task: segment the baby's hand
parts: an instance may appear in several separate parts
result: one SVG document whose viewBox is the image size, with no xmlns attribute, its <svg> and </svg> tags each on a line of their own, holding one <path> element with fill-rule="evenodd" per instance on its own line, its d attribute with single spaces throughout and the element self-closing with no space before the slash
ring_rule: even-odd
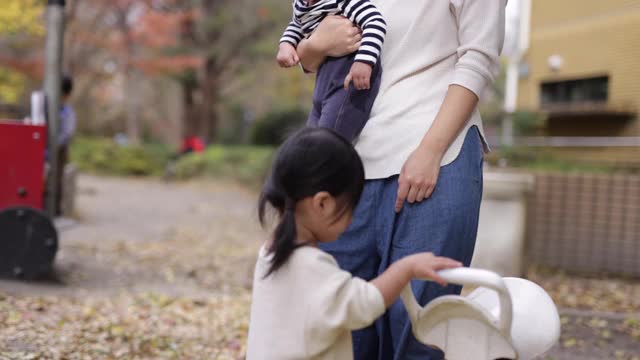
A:
<svg viewBox="0 0 640 360">
<path fill-rule="evenodd" d="M 356 61 L 352 66 L 349 73 L 345 79 L 344 86 L 345 90 L 349 90 L 349 85 L 353 80 L 354 85 L 357 90 L 366 90 L 370 89 L 370 82 L 372 71 L 372 66 L 368 64 Z"/>
<path fill-rule="evenodd" d="M 438 257 L 431 253 L 419 253 L 408 257 L 412 264 L 413 274 L 413 278 L 420 279 L 430 279 L 444 286 L 446 285 L 446 281 L 438 275 L 438 271 L 451 268 L 456 268 L 462 266 L 461 263 L 452 259 L 444 257 Z"/>
<path fill-rule="evenodd" d="M 296 49 L 289 43 L 284 42 L 279 44 L 279 50 L 277 56 L 277 60 L 279 65 L 284 68 L 289 68 L 294 66 L 298 64 L 299 58 Z"/>
</svg>

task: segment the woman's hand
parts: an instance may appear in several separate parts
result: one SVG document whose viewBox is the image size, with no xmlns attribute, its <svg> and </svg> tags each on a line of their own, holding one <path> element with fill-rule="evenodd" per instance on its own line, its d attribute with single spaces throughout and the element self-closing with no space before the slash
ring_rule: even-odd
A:
<svg viewBox="0 0 640 360">
<path fill-rule="evenodd" d="M 411 154 L 403 166 L 399 178 L 399 186 L 395 208 L 396 212 L 400 212 L 406 200 L 409 203 L 421 202 L 431 196 L 436 186 L 440 170 L 443 153 L 439 151 L 433 151 L 426 148 L 427 147 L 420 146 Z"/>
<path fill-rule="evenodd" d="M 358 50 L 362 39 L 361 30 L 347 18 L 340 16 L 328 16 L 321 22 L 312 35 L 318 43 L 323 44 L 322 48 L 327 56 L 336 57 L 346 56 Z"/>
<path fill-rule="evenodd" d="M 400 174 L 398 194 L 395 206 L 396 213 L 400 211 L 406 200 L 410 203 L 420 202 L 431 196 L 437 184 L 441 161 L 445 153 L 455 138 L 465 126 L 478 103 L 478 98 L 476 94 L 464 87 L 455 84 L 450 86 L 440 109 L 431 127 L 416 150 L 412 153 L 403 166 Z"/>
<path fill-rule="evenodd" d="M 300 42 L 297 49 L 300 61 L 304 68 L 309 71 L 316 71 L 323 62 L 327 56 L 336 57 L 344 56 L 354 52 L 359 49 L 362 37 L 360 29 L 354 25 L 351 21 L 344 17 L 340 16 L 327 16 L 319 25 L 310 38 Z"/>
</svg>

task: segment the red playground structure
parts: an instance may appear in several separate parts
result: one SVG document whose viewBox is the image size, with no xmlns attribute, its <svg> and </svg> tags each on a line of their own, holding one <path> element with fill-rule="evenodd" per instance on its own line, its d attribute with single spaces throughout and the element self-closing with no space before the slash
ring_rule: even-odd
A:
<svg viewBox="0 0 640 360">
<path fill-rule="evenodd" d="M 51 271 L 58 246 L 58 237 L 52 219 L 44 213 L 45 165 L 47 130 L 46 126 L 26 125 L 15 122 L 0 120 L 0 276 L 27 279 L 33 279 Z"/>
<path fill-rule="evenodd" d="M 57 180 L 55 176 L 49 176 L 49 181 L 45 180 L 45 163 L 48 149 L 52 169 L 51 174 L 56 174 L 59 167 L 57 159 L 57 145 L 55 141 L 47 142 L 47 133 L 53 140 L 57 138 L 59 120 L 64 40 L 64 14 L 65 0 L 47 0 L 46 21 L 45 74 L 42 98 L 32 95 L 32 116 L 30 122 L 37 124 L 49 124 L 49 126 L 23 124 L 15 121 L 0 121 L 0 276 L 22 279 L 34 279 L 51 271 L 58 247 L 58 237 L 53 221 L 55 205 L 52 200 L 57 198 Z M 47 195 L 50 200 L 45 204 L 44 199 L 45 186 L 50 189 Z M 49 209 L 48 216 L 43 210 L 45 206 Z"/>
</svg>

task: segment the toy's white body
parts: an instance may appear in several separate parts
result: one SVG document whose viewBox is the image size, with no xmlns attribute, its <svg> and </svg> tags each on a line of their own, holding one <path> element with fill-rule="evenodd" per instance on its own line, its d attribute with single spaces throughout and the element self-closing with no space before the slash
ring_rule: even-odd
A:
<svg viewBox="0 0 640 360">
<path fill-rule="evenodd" d="M 402 299 L 409 314 L 414 334 L 419 341 L 443 350 L 447 360 L 491 360 L 503 358 L 509 359 L 530 360 L 550 349 L 557 341 L 560 335 L 560 319 L 555 305 L 547 293 L 533 282 L 518 278 L 503 278 L 490 271 L 466 268 L 444 270 L 439 273 L 449 283 L 462 285 L 481 286 L 467 296 L 445 296 L 435 299 L 422 309 L 417 302 L 409 285 L 403 290 Z"/>
</svg>

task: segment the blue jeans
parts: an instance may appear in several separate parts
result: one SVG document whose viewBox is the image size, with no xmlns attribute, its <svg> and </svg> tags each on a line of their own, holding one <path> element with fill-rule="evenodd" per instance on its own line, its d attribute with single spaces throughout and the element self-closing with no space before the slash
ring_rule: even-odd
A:
<svg viewBox="0 0 640 360">
<path fill-rule="evenodd" d="M 380 87 L 382 70 L 379 64 L 374 67 L 371 76 L 369 90 L 357 90 L 351 85 L 349 91 L 344 90 L 344 81 L 354 63 L 355 53 L 344 57 L 336 58 L 330 57 L 322 64 L 317 73 L 313 97 L 313 105 L 308 120 L 308 125 L 329 128 L 334 130 L 346 139 L 352 141 L 359 135 L 369 118 L 372 107 Z"/>
<path fill-rule="evenodd" d="M 394 208 L 398 187 L 398 176 L 366 181 L 364 191 L 355 211 L 352 224 L 338 241 L 322 245 L 323 249 L 334 256 L 342 268 L 363 279 L 371 280 L 383 272 L 394 262 L 406 256 L 420 252 L 432 252 L 437 255 L 449 257 L 470 265 L 475 245 L 482 192 L 482 170 L 483 156 L 482 143 L 477 128 L 473 127 L 468 131 L 460 154 L 455 161 L 441 168 L 436 188 L 430 198 L 420 203 L 406 204 L 399 214 L 395 213 Z M 419 343 L 413 336 L 407 314 L 402 302 L 398 299 L 374 325 L 353 333 L 354 360 L 371 360 L 444 359 L 443 353 Z M 461 293 L 461 286 L 442 287 L 433 282 L 413 281 L 412 286 L 420 304 L 424 305 L 438 296 Z"/>
</svg>

